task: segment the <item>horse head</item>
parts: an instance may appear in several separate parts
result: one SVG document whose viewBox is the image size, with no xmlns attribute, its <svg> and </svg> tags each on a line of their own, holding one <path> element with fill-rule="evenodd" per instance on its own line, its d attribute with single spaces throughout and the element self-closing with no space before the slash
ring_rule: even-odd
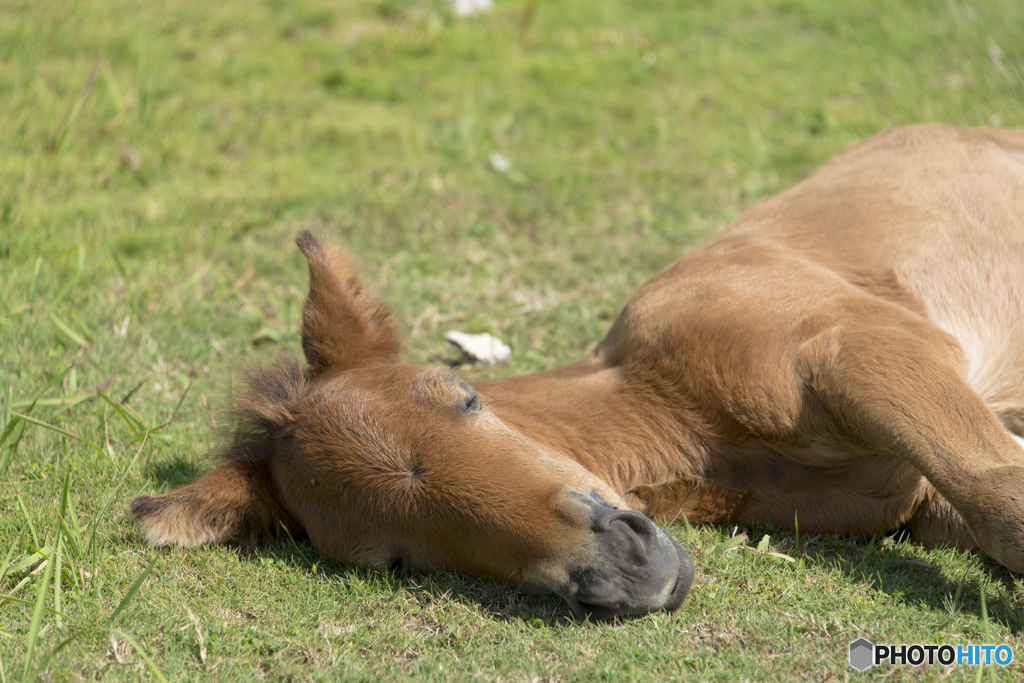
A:
<svg viewBox="0 0 1024 683">
<path fill-rule="evenodd" d="M 678 609 L 693 582 L 693 562 L 667 532 L 630 506 L 614 488 L 570 454 L 539 441 L 505 422 L 489 408 L 489 400 L 449 369 L 412 364 L 402 360 L 398 327 L 383 304 L 368 294 L 345 251 L 304 232 L 296 239 L 309 264 L 310 290 L 303 311 L 302 347 L 309 367 L 293 363 L 257 370 L 249 377 L 248 390 L 239 400 L 233 435 L 222 466 L 189 485 L 161 496 L 136 498 L 130 507 L 152 544 L 259 543 L 276 538 L 282 528 L 308 536 L 319 551 L 337 561 L 383 571 L 422 572 L 441 570 L 502 582 L 531 594 L 558 593 L 578 616 L 599 619 Z"/>
</svg>

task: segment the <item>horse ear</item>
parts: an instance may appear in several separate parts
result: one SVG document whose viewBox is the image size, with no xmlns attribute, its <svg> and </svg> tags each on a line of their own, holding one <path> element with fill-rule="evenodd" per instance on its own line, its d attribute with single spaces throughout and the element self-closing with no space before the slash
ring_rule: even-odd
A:
<svg viewBox="0 0 1024 683">
<path fill-rule="evenodd" d="M 309 292 L 303 310 L 302 346 L 312 375 L 316 375 L 329 368 L 351 368 L 375 362 L 399 359 L 401 348 L 399 330 L 387 307 L 365 291 L 359 275 L 347 253 L 341 247 L 329 242 L 320 243 L 310 232 L 302 231 L 295 241 L 307 260 L 310 276 Z"/>
</svg>

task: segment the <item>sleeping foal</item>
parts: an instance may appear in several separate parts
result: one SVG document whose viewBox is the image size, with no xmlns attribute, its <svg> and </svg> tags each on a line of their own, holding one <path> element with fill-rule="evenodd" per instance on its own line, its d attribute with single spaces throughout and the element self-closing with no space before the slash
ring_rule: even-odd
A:
<svg viewBox="0 0 1024 683">
<path fill-rule="evenodd" d="M 715 239 L 684 257 L 635 292 L 603 341 L 583 360 L 545 372 L 469 385 L 448 369 L 410 364 L 402 359 L 398 324 L 364 288 L 345 251 L 303 232 L 297 240 L 311 271 L 301 335 L 306 362 L 260 369 L 251 378 L 223 464 L 195 482 L 160 496 L 138 496 L 130 506 L 151 544 L 266 543 L 283 532 L 307 535 L 324 556 L 379 570 L 425 571 L 443 569 L 563 597 L 577 614 L 597 619 L 679 608 L 693 581 L 693 565 L 682 548 L 651 517 L 718 523 L 791 525 L 797 516 L 801 529 L 865 537 L 906 526 L 921 543 L 976 547 L 1013 571 L 1024 571 L 1024 453 L 1010 432 L 1024 431 L 1024 132 L 959 130 L 926 126 L 891 131 L 855 145 L 792 189 L 750 211 Z"/>
</svg>

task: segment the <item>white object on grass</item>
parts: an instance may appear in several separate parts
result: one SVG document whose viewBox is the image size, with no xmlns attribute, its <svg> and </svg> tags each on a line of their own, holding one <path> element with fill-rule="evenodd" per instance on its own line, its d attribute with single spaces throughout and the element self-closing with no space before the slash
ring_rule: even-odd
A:
<svg viewBox="0 0 1024 683">
<path fill-rule="evenodd" d="M 463 355 L 463 362 L 478 363 L 485 365 L 497 365 L 508 360 L 512 350 L 499 339 L 487 333 L 479 334 L 471 334 L 455 331 L 449 331 L 444 336 L 445 340 L 460 349 Z"/>
<path fill-rule="evenodd" d="M 458 16 L 463 17 L 488 11 L 493 8 L 493 0 L 450 0 L 452 11 Z"/>
<path fill-rule="evenodd" d="M 511 161 L 506 157 L 498 152 L 494 151 L 489 156 L 489 161 L 493 169 L 501 173 L 507 173 L 511 168 Z"/>
</svg>

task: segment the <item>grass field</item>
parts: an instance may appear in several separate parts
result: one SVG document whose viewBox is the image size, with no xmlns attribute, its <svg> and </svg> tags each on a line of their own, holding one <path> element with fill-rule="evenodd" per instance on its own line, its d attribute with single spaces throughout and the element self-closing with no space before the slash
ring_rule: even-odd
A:
<svg viewBox="0 0 1024 683">
<path fill-rule="evenodd" d="M 146 547 L 125 509 L 132 496 L 180 486 L 210 466 L 220 414 L 239 368 L 283 354 L 296 356 L 306 272 L 293 238 L 303 228 L 339 239 L 354 251 L 368 281 L 403 321 L 409 357 L 427 363 L 452 355 L 440 336 L 448 329 L 496 333 L 513 345 L 512 363 L 498 370 L 463 369 L 467 379 L 532 371 L 577 359 L 597 342 L 632 289 L 757 202 L 794 183 L 852 141 L 890 126 L 933 120 L 963 126 L 1024 126 L 1024 4 L 1017 0 L 684 1 L 502 0 L 482 17 L 454 18 L 441 0 L 249 1 L 7 0 L 0 4 L 0 672 L 0 680 L 555 680 L 1023 680 L 1024 668 L 877 668 L 858 675 L 846 664 L 847 643 L 862 635 L 876 642 L 1008 643 L 1024 659 L 1024 583 L 976 554 L 928 550 L 892 537 L 865 542 L 748 528 L 751 548 L 769 534 L 769 548 L 799 562 L 722 545 L 743 529 L 672 527 L 699 567 L 693 593 L 679 612 L 615 624 L 578 624 L 563 604 L 444 574 L 399 578 L 333 565 L 300 540 L 256 551 L 233 548 L 155 551 Z M 511 162 L 502 172 L 489 160 L 495 152 Z"/>
</svg>

